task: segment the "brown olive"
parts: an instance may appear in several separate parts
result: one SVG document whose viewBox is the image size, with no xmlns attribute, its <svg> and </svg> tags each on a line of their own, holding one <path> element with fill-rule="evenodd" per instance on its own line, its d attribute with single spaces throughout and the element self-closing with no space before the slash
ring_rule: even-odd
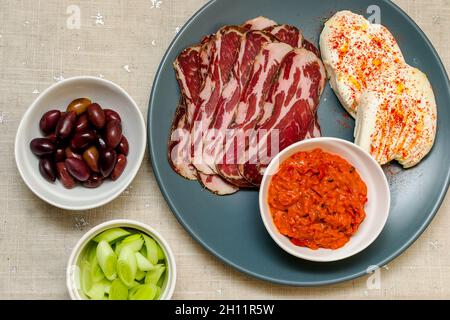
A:
<svg viewBox="0 0 450 320">
<path fill-rule="evenodd" d="M 44 114 L 41 118 L 39 124 L 40 128 L 43 132 L 47 134 L 52 132 L 53 131 L 54 131 L 61 116 L 61 112 L 58 110 L 51 110 L 44 113 Z"/>
<path fill-rule="evenodd" d="M 88 118 L 86 114 L 81 114 L 83 115 L 79 116 L 76 122 L 75 127 L 75 132 L 79 132 L 87 130 L 89 127 L 89 123 Z"/>
<path fill-rule="evenodd" d="M 122 138 L 118 146 L 117 147 L 117 151 L 120 153 L 125 154 L 123 155 L 127 156 L 129 152 L 129 145 L 128 141 L 125 136 L 122 135 Z"/>
<path fill-rule="evenodd" d="M 122 128 L 121 123 L 117 120 L 111 120 L 111 121 L 107 123 L 105 131 L 105 139 L 106 143 L 109 148 L 116 148 L 120 142 L 122 138 Z"/>
<path fill-rule="evenodd" d="M 100 186 L 103 182 L 103 178 L 100 174 L 96 173 L 92 173 L 88 180 L 87 179 L 84 183 L 83 181 L 83 186 L 87 187 L 88 188 L 96 188 Z"/>
<path fill-rule="evenodd" d="M 68 158 L 74 158 L 80 160 L 82 160 L 82 155 L 79 154 L 74 152 L 70 147 L 67 147 L 65 150 L 65 157 Z"/>
<path fill-rule="evenodd" d="M 105 125 L 106 120 L 105 119 L 105 114 L 103 110 L 98 103 L 94 103 L 90 105 L 89 105 L 87 109 L 88 118 L 91 124 L 95 127 L 99 129 L 102 129 Z"/>
<path fill-rule="evenodd" d="M 114 181 L 118 179 L 122 174 L 125 168 L 127 163 L 127 159 L 125 155 L 121 154 L 120 153 L 117 157 L 117 160 L 114 168 L 111 174 L 111 179 Z"/>
<path fill-rule="evenodd" d="M 60 118 L 56 127 L 56 136 L 63 139 L 67 137 L 71 134 L 75 124 L 76 118 L 76 113 L 72 111 L 71 112 L 67 112 Z"/>
<path fill-rule="evenodd" d="M 74 179 L 70 174 L 67 169 L 65 162 L 58 162 L 56 165 L 57 175 L 59 179 L 65 188 L 70 189 L 74 187 L 76 183 Z"/>
<path fill-rule="evenodd" d="M 98 149 L 94 146 L 90 147 L 84 151 L 83 155 L 83 159 L 90 169 L 95 172 L 99 172 L 99 168 L 98 164 L 99 158 L 99 154 Z"/>
<path fill-rule="evenodd" d="M 56 179 L 56 175 L 54 163 L 48 158 L 43 158 L 39 160 L 39 170 L 42 176 L 47 180 L 53 183 Z"/>
<path fill-rule="evenodd" d="M 110 109 L 104 109 L 105 116 L 106 122 L 107 123 L 111 121 L 112 120 L 119 120 L 117 121 L 121 122 L 121 118 L 119 114 L 115 111 Z"/>
<path fill-rule="evenodd" d="M 74 135 L 71 141 L 70 146 L 72 150 L 77 150 L 82 149 L 86 147 L 92 143 L 96 138 L 96 136 L 93 131 L 89 131 L 78 132 Z"/>
<path fill-rule="evenodd" d="M 52 154 L 55 152 L 56 148 L 55 144 L 49 139 L 43 138 L 34 138 L 30 143 L 30 148 L 32 152 L 36 155 L 40 157 L 43 156 L 47 156 Z"/>
<path fill-rule="evenodd" d="M 74 158 L 66 158 L 65 162 L 67 169 L 71 175 L 75 178 L 80 181 L 85 181 L 89 178 L 90 174 L 89 168 L 83 160 L 81 160 Z"/>
<path fill-rule="evenodd" d="M 57 148 L 54 155 L 54 160 L 55 162 L 59 162 L 64 161 L 66 157 L 65 150 L 64 148 Z"/>
<path fill-rule="evenodd" d="M 101 149 L 99 150 L 100 158 L 100 171 L 103 176 L 105 178 L 109 176 L 113 170 L 115 166 L 117 158 L 117 153 L 112 149 Z"/>
<path fill-rule="evenodd" d="M 91 100 L 90 100 L 86 98 L 79 98 L 74 100 L 68 105 L 66 112 L 67 111 L 73 111 L 78 115 L 82 114 L 86 111 L 88 106 L 92 103 Z"/>
</svg>

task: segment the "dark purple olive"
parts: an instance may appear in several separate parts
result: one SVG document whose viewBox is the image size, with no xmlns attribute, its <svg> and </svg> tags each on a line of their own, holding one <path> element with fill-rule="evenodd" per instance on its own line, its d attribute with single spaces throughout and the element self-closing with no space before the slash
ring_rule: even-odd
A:
<svg viewBox="0 0 450 320">
<path fill-rule="evenodd" d="M 119 144 L 122 138 L 122 128 L 121 123 L 117 120 L 111 120 L 111 121 L 107 123 L 104 136 L 105 136 L 105 140 L 108 147 L 113 149 L 117 147 Z"/>
<path fill-rule="evenodd" d="M 48 111 L 41 117 L 39 125 L 41 130 L 45 133 L 47 134 L 53 132 L 55 129 L 61 116 L 61 112 L 58 110 L 52 110 Z"/>
<path fill-rule="evenodd" d="M 47 156 L 52 154 L 55 152 L 56 148 L 55 144 L 50 140 L 45 138 L 34 138 L 30 143 L 30 148 L 32 152 L 36 155 L 40 157 L 43 156 Z"/>
<path fill-rule="evenodd" d="M 54 164 L 49 158 L 43 158 L 39 160 L 39 170 L 41 174 L 44 178 L 50 182 L 54 182 L 56 179 L 56 172 Z"/>
<path fill-rule="evenodd" d="M 89 123 L 88 118 L 86 114 L 82 114 L 77 120 L 75 126 L 75 132 L 79 132 L 87 130 L 89 127 Z"/>
<path fill-rule="evenodd" d="M 103 178 L 100 174 L 96 173 L 93 173 L 89 178 L 89 179 L 84 182 L 83 181 L 83 186 L 87 187 L 88 188 L 96 188 L 100 186 L 103 182 Z"/>
<path fill-rule="evenodd" d="M 87 109 L 88 118 L 91 124 L 95 127 L 99 129 L 102 129 L 105 125 L 106 120 L 105 118 L 105 114 L 103 110 L 98 103 L 94 103 L 90 105 L 89 105 Z"/>
<path fill-rule="evenodd" d="M 60 162 L 64 161 L 66 157 L 65 150 L 64 148 L 57 148 L 54 155 L 54 161 L 56 162 Z"/>
<path fill-rule="evenodd" d="M 70 174 L 65 164 L 65 162 L 58 162 L 56 165 L 57 174 L 59 179 L 65 188 L 69 189 L 73 188 L 76 184 L 76 182 L 72 176 Z"/>
<path fill-rule="evenodd" d="M 70 144 L 71 149 L 76 150 L 82 149 L 86 147 L 92 143 L 96 138 L 96 134 L 95 136 L 94 132 L 88 130 L 88 131 L 81 132 L 77 132 L 73 137 Z"/>
<path fill-rule="evenodd" d="M 127 156 L 129 152 L 129 145 L 128 141 L 125 136 L 122 135 L 122 138 L 118 146 L 117 147 L 117 151 L 120 153 L 125 154 L 123 155 Z"/>
<path fill-rule="evenodd" d="M 99 154 L 98 149 L 94 146 L 90 147 L 84 151 L 83 155 L 83 159 L 90 169 L 95 172 L 99 172 L 99 168 L 98 164 L 99 160 Z"/>
<path fill-rule="evenodd" d="M 100 149 L 100 171 L 103 176 L 105 178 L 109 176 L 114 168 L 116 163 L 117 158 L 117 154 L 114 150 L 110 149 Z"/>
<path fill-rule="evenodd" d="M 71 136 L 68 137 L 63 139 L 58 137 L 56 137 L 56 139 L 55 144 L 57 148 L 61 148 L 66 149 L 64 148 L 70 144 L 70 142 Z"/>
<path fill-rule="evenodd" d="M 76 113 L 74 111 L 68 112 L 67 112 L 60 118 L 56 127 L 56 136 L 63 139 L 67 137 L 71 134 L 73 129 L 75 125 L 76 117 Z"/>
<path fill-rule="evenodd" d="M 106 149 L 107 147 L 106 143 L 102 136 L 99 134 L 97 135 L 96 144 L 99 150 L 102 149 Z"/>
<path fill-rule="evenodd" d="M 119 114 L 115 111 L 110 109 L 104 109 L 105 116 L 106 122 L 107 123 L 111 121 L 112 120 L 119 120 L 117 121 L 121 122 L 121 118 Z"/>
<path fill-rule="evenodd" d="M 111 174 L 111 179 L 114 181 L 118 179 L 122 174 L 125 168 L 127 163 L 127 159 L 125 155 L 121 154 L 120 153 L 117 157 L 117 160 L 114 168 Z"/>
<path fill-rule="evenodd" d="M 50 140 L 51 141 L 55 144 L 59 143 L 58 142 L 58 138 L 57 138 L 55 133 L 53 133 L 55 132 L 51 133 L 47 135 L 46 136 L 45 138 Z"/>
<path fill-rule="evenodd" d="M 90 174 L 89 168 L 83 160 L 81 160 L 74 158 L 66 158 L 65 162 L 67 169 L 72 176 L 76 179 L 80 181 L 85 181 L 89 178 Z"/>
<path fill-rule="evenodd" d="M 92 103 L 91 100 L 90 100 L 86 98 L 79 98 L 74 100 L 68 105 L 67 110 L 68 112 L 73 111 L 78 115 L 82 114 L 86 111 L 88 106 Z"/>
<path fill-rule="evenodd" d="M 74 158 L 80 160 L 82 160 L 83 159 L 81 154 L 79 154 L 75 152 L 69 147 L 68 146 L 65 150 L 65 157 L 68 158 Z"/>
</svg>

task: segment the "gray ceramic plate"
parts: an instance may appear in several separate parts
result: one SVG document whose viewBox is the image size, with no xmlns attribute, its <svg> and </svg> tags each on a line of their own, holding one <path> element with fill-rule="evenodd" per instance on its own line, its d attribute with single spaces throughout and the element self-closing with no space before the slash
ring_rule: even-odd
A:
<svg viewBox="0 0 450 320">
<path fill-rule="evenodd" d="M 176 217 L 190 234 L 209 251 L 223 261 L 248 274 L 261 279 L 283 284 L 308 286 L 329 284 L 351 279 L 364 275 L 371 266 L 383 266 L 402 252 L 417 239 L 430 222 L 438 209 L 449 185 L 450 164 L 450 87 L 448 77 L 436 52 L 424 34 L 408 16 L 389 1 L 359 0 L 312 1 L 234 0 L 217 0 L 208 3 L 195 14 L 180 31 L 167 50 L 156 75 L 151 96 L 148 117 L 148 130 L 151 160 L 156 178 L 163 194 Z M 178 87 L 171 64 L 181 50 L 199 41 L 203 35 L 215 32 L 220 27 L 227 24 L 239 24 L 250 18 L 263 15 L 282 23 L 292 24 L 302 29 L 306 38 L 317 42 L 324 20 L 339 10 L 348 9 L 368 17 L 367 8 L 374 4 L 379 5 L 381 22 L 389 28 L 398 41 L 408 63 L 419 68 L 427 74 L 433 86 L 436 95 L 438 108 L 438 132 L 436 142 L 430 155 L 417 166 L 409 170 L 403 170 L 394 164 L 384 168 L 390 183 L 392 203 L 389 219 L 382 233 L 374 243 L 361 253 L 342 261 L 330 263 L 315 263 L 302 260 L 289 255 L 279 248 L 266 232 L 260 217 L 258 206 L 258 193 L 254 191 L 241 191 L 232 196 L 220 197 L 203 190 L 198 183 L 185 180 L 172 171 L 167 160 L 167 141 L 171 122 L 179 97 Z M 331 136 L 351 140 L 354 123 L 345 112 L 328 85 L 319 106 L 319 116 L 324 136 Z"/>
</svg>

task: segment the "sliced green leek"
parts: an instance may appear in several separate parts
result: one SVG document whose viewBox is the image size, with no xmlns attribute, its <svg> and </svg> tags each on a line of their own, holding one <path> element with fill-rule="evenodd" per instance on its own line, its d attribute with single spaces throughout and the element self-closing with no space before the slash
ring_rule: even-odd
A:
<svg viewBox="0 0 450 320">
<path fill-rule="evenodd" d="M 130 229 L 114 228 L 101 233 L 88 243 L 79 260 L 80 272 L 80 283 L 81 289 L 88 298 L 98 300 L 108 299 L 113 300 L 123 300 L 127 299 L 138 300 L 146 300 L 159 299 L 162 293 L 162 288 L 165 284 L 166 258 L 163 250 L 153 238 L 136 230 Z"/>
<path fill-rule="evenodd" d="M 94 300 L 103 300 L 105 297 L 105 284 L 101 282 L 97 283 L 93 283 L 89 291 L 87 292 L 86 293 L 87 296 Z"/>
<path fill-rule="evenodd" d="M 147 259 L 154 265 L 158 263 L 158 246 L 155 240 L 144 234 L 142 234 L 143 238 L 144 238 L 147 254 Z"/>
<path fill-rule="evenodd" d="M 116 280 L 112 281 L 109 293 L 109 300 L 127 300 L 128 298 L 128 289 L 126 285 L 119 279 L 114 279 Z"/>
<path fill-rule="evenodd" d="M 121 243 L 125 245 L 128 244 L 136 242 L 140 243 L 140 240 L 142 240 L 142 238 L 140 234 L 133 234 L 123 239 Z M 136 250 L 134 251 L 138 251 L 141 249 L 139 248 L 140 249 Z"/>
<path fill-rule="evenodd" d="M 128 247 L 126 246 L 121 249 L 118 261 L 117 262 L 117 271 L 118 275 L 121 280 L 127 287 L 131 287 L 135 280 L 137 269 L 137 265 L 136 258 L 133 251 Z"/>
<path fill-rule="evenodd" d="M 159 299 L 161 294 L 161 288 L 160 286 L 156 286 L 157 291 L 156 292 L 154 299 L 155 300 Z"/>
<path fill-rule="evenodd" d="M 131 300 L 150 300 L 154 299 L 156 294 L 157 294 L 157 288 L 155 285 L 149 284 L 143 284 L 138 286 L 137 286 L 129 296 L 130 301 Z"/>
<path fill-rule="evenodd" d="M 93 241 L 98 242 L 105 241 L 111 244 L 117 240 L 121 238 L 130 234 L 130 232 L 121 228 L 113 228 L 105 231 L 96 236 L 93 240 Z"/>
<path fill-rule="evenodd" d="M 156 285 L 164 272 L 166 268 L 165 267 L 163 264 L 156 264 L 153 269 L 148 271 L 147 272 L 145 280 L 146 285 L 147 284 L 152 284 Z"/>
<path fill-rule="evenodd" d="M 97 243 L 91 242 L 87 245 L 86 250 L 84 254 L 82 256 L 82 261 L 86 261 L 90 263 L 96 255 L 96 253 Z"/>
<path fill-rule="evenodd" d="M 92 279 L 94 282 L 98 282 L 105 278 L 105 276 L 99 264 L 98 263 L 96 256 L 95 255 L 91 261 L 91 275 Z"/>
<path fill-rule="evenodd" d="M 131 285 L 130 288 L 130 290 L 132 290 L 138 286 L 142 284 L 143 283 L 137 282 L 139 281 L 134 280 Z"/>
<path fill-rule="evenodd" d="M 140 234 L 135 234 L 127 237 L 121 241 L 121 243 L 116 246 L 116 250 L 115 251 L 117 255 L 120 255 L 120 250 L 121 252 L 122 248 L 127 247 L 133 251 L 134 252 L 141 250 L 144 243 L 144 241 L 141 236 Z"/>
<path fill-rule="evenodd" d="M 152 269 L 153 267 L 153 266 L 146 257 L 145 257 L 139 252 L 137 252 L 135 253 L 137 264 L 138 269 L 142 271 L 147 271 Z"/>
<path fill-rule="evenodd" d="M 165 277 L 163 277 L 161 276 L 158 281 L 157 284 L 157 286 L 162 287 L 163 287 L 164 281 L 165 281 Z"/>
<path fill-rule="evenodd" d="M 138 270 L 136 273 L 136 275 L 135 280 L 140 281 L 145 278 L 146 274 L 146 272 L 144 271 L 139 270 L 139 267 Z"/>
<path fill-rule="evenodd" d="M 81 262 L 80 267 L 80 283 L 82 291 L 86 294 L 91 289 L 93 281 L 92 282 L 91 271 L 91 266 L 89 262 L 85 260 Z"/>
<path fill-rule="evenodd" d="M 147 257 L 147 252 L 145 244 L 139 252 L 145 257 Z"/>
<path fill-rule="evenodd" d="M 104 290 L 106 294 L 109 294 L 110 292 L 111 285 L 111 281 L 110 281 L 105 278 L 99 282 L 104 285 Z"/>
<path fill-rule="evenodd" d="M 109 280 L 113 280 L 117 277 L 116 268 L 117 261 L 117 257 L 108 242 L 101 240 L 98 245 L 96 252 L 96 256 L 99 264 L 105 276 Z"/>
<path fill-rule="evenodd" d="M 157 243 L 157 255 L 158 261 L 164 260 L 165 256 L 160 246 Z"/>
</svg>

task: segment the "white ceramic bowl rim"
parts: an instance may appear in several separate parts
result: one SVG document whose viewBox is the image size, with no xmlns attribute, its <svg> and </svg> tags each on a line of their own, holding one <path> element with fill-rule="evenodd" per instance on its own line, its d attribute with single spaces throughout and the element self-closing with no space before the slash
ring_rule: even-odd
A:
<svg viewBox="0 0 450 320">
<path fill-rule="evenodd" d="M 95 208 L 103 205 L 113 200 L 123 192 L 133 180 L 138 172 L 145 154 L 146 142 L 146 128 L 143 116 L 133 98 L 122 88 L 113 82 L 102 78 L 91 76 L 78 76 L 68 78 L 53 84 L 46 89 L 37 97 L 26 111 L 22 118 L 16 133 L 15 144 L 15 158 L 17 167 L 22 179 L 32 192 L 41 199 L 54 206 L 62 209 L 71 210 L 85 210 Z M 64 200 L 58 198 L 52 199 L 48 196 L 44 195 L 32 182 L 34 179 L 28 175 L 25 171 L 26 162 L 21 155 L 21 149 L 23 144 L 28 142 L 21 141 L 22 133 L 25 129 L 25 123 L 31 115 L 33 111 L 49 93 L 69 84 L 78 82 L 81 81 L 94 81 L 112 88 L 117 91 L 118 95 L 123 95 L 125 99 L 129 101 L 131 105 L 139 120 L 132 126 L 137 126 L 145 133 L 141 135 L 141 142 L 139 145 L 138 141 L 133 142 L 133 149 L 136 154 L 137 160 L 132 167 L 131 166 L 122 186 L 106 197 L 97 201 L 92 200 L 90 203 L 83 204 L 81 201 L 78 205 L 64 203 Z M 102 186 L 94 190 L 101 191 Z M 36 119 L 37 123 L 40 120 Z M 128 166 L 131 165 L 129 161 Z"/>
<path fill-rule="evenodd" d="M 69 294 L 72 300 L 83 300 L 78 291 L 77 286 L 75 283 L 75 276 L 74 271 L 77 266 L 77 261 L 81 253 L 89 241 L 101 232 L 114 227 L 135 228 L 144 232 L 151 236 L 160 246 L 165 253 L 167 264 L 167 281 L 165 289 L 161 294 L 160 300 L 170 300 L 174 292 L 176 283 L 176 278 L 177 274 L 176 269 L 175 257 L 167 241 L 153 228 L 148 225 L 135 220 L 125 219 L 115 219 L 100 224 L 92 228 L 83 235 L 74 247 L 68 261 L 66 272 L 66 283 Z"/>
<path fill-rule="evenodd" d="M 379 236 L 385 225 L 389 214 L 390 202 L 390 197 L 389 186 L 385 175 L 380 165 L 365 151 L 358 146 L 348 141 L 337 138 L 327 137 L 321 137 L 301 141 L 289 146 L 274 157 L 267 168 L 262 180 L 259 196 L 259 204 L 261 217 L 265 227 L 269 234 L 278 246 L 290 254 L 303 259 L 319 262 L 330 262 L 344 259 L 356 254 L 367 248 Z M 267 193 L 268 185 L 271 180 L 271 172 L 275 173 L 282 162 L 284 162 L 279 159 L 295 150 L 301 151 L 310 150 L 321 147 L 314 144 L 327 143 L 338 144 L 342 144 L 361 153 L 363 155 L 368 166 L 375 170 L 374 176 L 369 178 L 373 179 L 377 178 L 381 183 L 381 192 L 376 194 L 377 198 L 384 197 L 386 210 L 382 212 L 383 216 L 379 220 L 376 228 L 372 230 L 371 235 L 363 244 L 354 250 L 343 255 L 339 254 L 339 250 L 344 249 L 361 230 L 368 217 L 363 222 L 355 235 L 351 238 L 349 242 L 341 248 L 335 250 L 327 249 L 322 249 L 314 250 L 296 246 L 288 241 L 286 237 L 279 232 L 273 222 L 271 214 L 267 204 Z M 344 155 L 325 150 L 324 151 L 336 154 L 353 164 L 361 175 L 358 169 L 358 164 L 353 163 Z M 368 187 L 370 187 L 367 174 L 365 177 L 361 176 Z M 309 149 L 308 145 L 313 145 Z M 372 198 L 372 202 L 377 201 Z M 366 204 L 366 214 L 368 213 Z M 320 254 L 315 253 L 320 252 Z"/>
</svg>

